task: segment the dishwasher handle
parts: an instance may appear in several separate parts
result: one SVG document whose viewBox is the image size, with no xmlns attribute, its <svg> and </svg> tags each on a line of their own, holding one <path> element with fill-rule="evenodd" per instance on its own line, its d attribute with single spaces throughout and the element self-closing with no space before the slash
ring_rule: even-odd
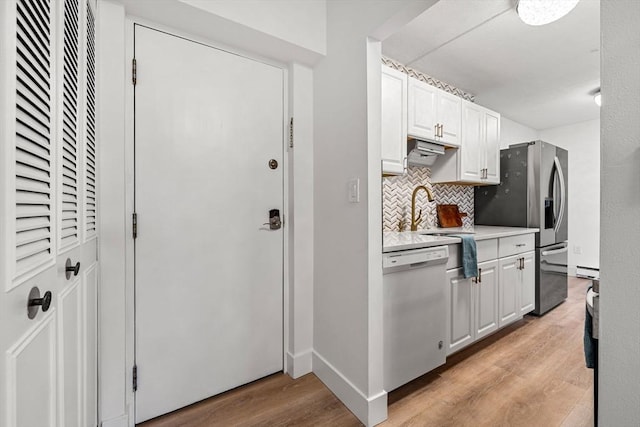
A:
<svg viewBox="0 0 640 427">
<path fill-rule="evenodd" d="M 413 263 L 408 265 L 409 268 L 418 268 L 426 266 L 433 264 L 432 262 L 428 261 L 423 261 L 421 262 Z"/>
<path fill-rule="evenodd" d="M 419 268 L 431 265 L 443 264 L 447 262 L 449 254 L 447 246 L 440 246 L 436 247 L 433 247 L 387 254 L 383 255 L 383 269 L 402 267 L 405 269 L 415 268 Z"/>
</svg>

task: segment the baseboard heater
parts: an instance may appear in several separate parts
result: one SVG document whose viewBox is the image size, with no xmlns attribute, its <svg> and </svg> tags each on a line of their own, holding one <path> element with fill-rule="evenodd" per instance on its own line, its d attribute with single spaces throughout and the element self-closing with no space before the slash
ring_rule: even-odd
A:
<svg viewBox="0 0 640 427">
<path fill-rule="evenodd" d="M 593 279 L 599 279 L 599 268 L 588 267 L 584 266 L 577 266 L 576 269 L 576 277 L 582 278 Z"/>
</svg>

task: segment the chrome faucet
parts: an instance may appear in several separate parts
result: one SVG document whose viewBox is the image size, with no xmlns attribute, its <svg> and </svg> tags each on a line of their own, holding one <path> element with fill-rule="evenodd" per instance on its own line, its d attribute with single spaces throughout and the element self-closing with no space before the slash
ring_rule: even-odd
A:
<svg viewBox="0 0 640 427">
<path fill-rule="evenodd" d="M 418 226 L 422 220 L 422 209 L 419 210 L 418 218 L 415 217 L 415 210 L 416 196 L 419 190 L 423 189 L 427 193 L 428 201 L 430 202 L 434 201 L 434 196 L 430 189 L 425 186 L 421 185 L 416 187 L 413 191 L 412 195 L 411 208 L 411 225 L 410 227 L 411 231 L 417 231 Z"/>
</svg>

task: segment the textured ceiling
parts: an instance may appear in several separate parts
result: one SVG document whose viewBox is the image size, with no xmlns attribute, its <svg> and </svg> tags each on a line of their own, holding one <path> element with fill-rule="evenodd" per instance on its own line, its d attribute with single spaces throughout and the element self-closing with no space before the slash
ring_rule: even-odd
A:
<svg viewBox="0 0 640 427">
<path fill-rule="evenodd" d="M 508 118 L 538 130 L 599 118 L 599 109 L 593 101 L 593 94 L 600 86 L 600 51 L 599 0 L 581 0 L 570 14 L 555 22 L 544 26 L 534 27 L 522 23 L 516 14 L 513 0 L 441 0 L 397 33 L 382 42 L 382 50 L 384 55 L 475 95 L 477 103 L 497 111 Z"/>
</svg>

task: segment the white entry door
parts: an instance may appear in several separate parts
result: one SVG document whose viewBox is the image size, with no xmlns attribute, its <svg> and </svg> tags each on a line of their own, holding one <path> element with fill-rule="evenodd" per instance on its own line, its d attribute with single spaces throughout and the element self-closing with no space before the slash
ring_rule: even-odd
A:
<svg viewBox="0 0 640 427">
<path fill-rule="evenodd" d="M 270 211 L 283 209 L 283 73 L 282 69 L 149 28 L 135 25 L 135 53 L 137 72 L 135 91 L 135 207 L 137 218 L 135 257 L 136 364 L 137 368 L 136 422 L 141 422 L 281 370 L 283 365 L 283 230 L 269 227 Z"/>
<path fill-rule="evenodd" d="M 0 174 L 0 426 L 15 427 L 39 426 L 82 427 L 97 425 L 97 272 L 96 241 L 96 178 L 94 14 L 87 0 L 4 0 L 0 5 Z"/>
</svg>

